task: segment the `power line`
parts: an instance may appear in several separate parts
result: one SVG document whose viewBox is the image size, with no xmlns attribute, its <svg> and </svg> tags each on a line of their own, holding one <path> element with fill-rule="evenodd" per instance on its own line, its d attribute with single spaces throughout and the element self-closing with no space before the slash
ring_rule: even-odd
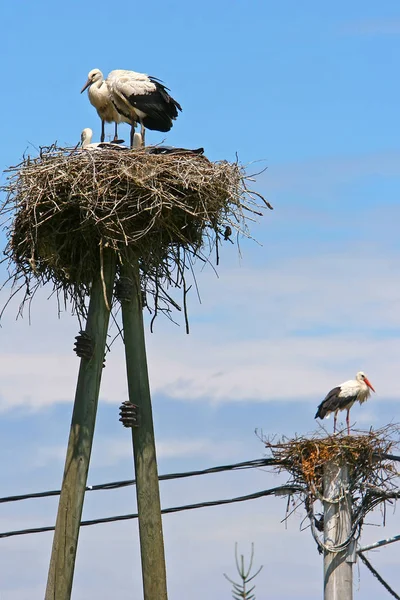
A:
<svg viewBox="0 0 400 600">
<path fill-rule="evenodd" d="M 376 455 L 380 458 L 382 458 L 390 460 L 397 462 L 400 462 L 400 456 L 386 453 L 380 453 Z"/>
<path fill-rule="evenodd" d="M 265 467 L 266 466 L 275 466 L 283 464 L 282 462 L 272 458 L 266 458 L 213 467 L 200 470 L 167 474 L 158 476 L 159 481 L 163 481 L 177 479 L 222 472 Z M 60 495 L 61 491 L 60 489 L 48 491 L 10 496 L 0 498 L 0 503 L 12 502 L 36 498 L 40 498 L 56 496 Z M 86 491 L 92 491 L 118 489 L 136 484 L 136 479 L 105 483 L 85 487 Z"/>
<path fill-rule="evenodd" d="M 167 474 L 159 476 L 159 481 L 164 481 L 223 472 L 256 468 L 260 468 L 268 466 L 283 466 L 285 462 L 274 458 L 265 458 L 241 462 L 232 464 L 217 466 L 205 469 Z M 62 493 L 60 489 L 48 491 L 0 497 L 0 504 L 31 499 L 58 496 Z M 85 487 L 86 492 L 93 491 L 119 489 L 125 487 L 135 485 L 137 481 L 134 479 L 104 483 Z M 383 453 L 383 454 L 376 455 L 382 458 L 395 461 L 400 461 L 400 456 Z"/>
<path fill-rule="evenodd" d="M 278 496 L 293 493 L 306 492 L 305 488 L 298 485 L 285 485 L 265 490 L 259 491 L 249 495 L 226 499 L 211 501 L 168 508 L 160 510 L 162 514 L 168 514 L 186 511 L 200 508 L 204 508 L 229 504 L 247 501 L 269 496 L 274 495 Z M 80 526 L 88 526 L 100 524 L 134 519 L 138 519 L 138 513 L 121 515 L 90 520 L 82 521 Z M 56 530 L 54 526 L 17 530 L 0 533 L 0 539 L 15 536 L 47 532 Z"/>
<path fill-rule="evenodd" d="M 370 550 L 373 549 L 399 541 L 400 541 L 400 535 L 396 535 L 391 538 L 388 538 L 363 547 L 358 550 L 358 553 L 362 553 Z"/>
<path fill-rule="evenodd" d="M 400 600 L 400 596 L 394 591 L 380 575 L 372 565 L 363 554 L 364 553 L 360 552 L 358 553 L 361 559 L 366 566 L 371 572 L 385 588 L 392 596 L 398 600 Z"/>
</svg>

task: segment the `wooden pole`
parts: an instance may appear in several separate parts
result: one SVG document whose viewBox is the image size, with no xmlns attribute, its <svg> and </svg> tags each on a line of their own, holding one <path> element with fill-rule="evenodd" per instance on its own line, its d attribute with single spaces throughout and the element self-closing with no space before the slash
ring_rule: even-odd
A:
<svg viewBox="0 0 400 600">
<path fill-rule="evenodd" d="M 81 358 L 64 472 L 50 563 L 45 600 L 70 600 L 79 532 L 93 438 L 102 370 L 103 366 L 111 302 L 116 269 L 116 257 L 113 252 L 104 250 L 103 272 L 93 282 L 91 293 L 85 332 L 89 345 L 93 349 L 88 351 L 91 358 Z"/>
<path fill-rule="evenodd" d="M 121 267 L 121 285 L 126 286 L 127 293 L 120 294 L 125 348 L 129 398 L 130 402 L 138 406 L 138 427 L 132 428 L 132 436 L 136 481 L 136 487 L 142 569 L 144 600 L 167 600 L 167 586 L 159 488 L 152 410 L 147 365 L 142 307 L 142 299 L 138 263 L 133 266 L 125 265 Z"/>
<path fill-rule="evenodd" d="M 349 493 L 349 472 L 347 464 L 343 461 L 339 462 L 331 461 L 325 464 L 324 473 L 324 542 L 326 547 L 338 545 L 345 541 L 351 533 L 352 517 L 351 497 Z M 324 550 L 324 600 L 352 600 L 353 594 L 352 564 L 355 560 L 355 546 L 353 540 L 345 550 L 336 553 Z"/>
</svg>

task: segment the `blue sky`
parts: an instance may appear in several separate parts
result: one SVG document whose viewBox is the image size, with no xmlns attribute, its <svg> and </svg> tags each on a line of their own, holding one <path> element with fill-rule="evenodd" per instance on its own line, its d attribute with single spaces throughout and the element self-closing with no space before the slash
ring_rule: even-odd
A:
<svg viewBox="0 0 400 600">
<path fill-rule="evenodd" d="M 191 334 L 161 319 L 147 339 L 160 472 L 164 473 L 262 457 L 265 450 L 253 431 L 257 428 L 270 435 L 305 434 L 315 429 L 316 406 L 331 387 L 365 369 L 377 392 L 364 407 L 353 407 L 352 419 L 360 428 L 378 427 L 397 419 L 398 361 L 400 350 L 399 218 L 400 156 L 398 137 L 400 10 L 397 2 L 279 2 L 227 0 L 216 2 L 155 1 L 140 5 L 123 0 L 111 7 L 104 2 L 32 3 L 17 0 L 1 7 L 3 69 L 1 170 L 19 162 L 24 151 L 54 142 L 76 144 L 84 127 L 92 127 L 98 140 L 101 124 L 86 95 L 79 93 L 91 68 L 139 70 L 163 79 L 184 109 L 168 135 L 149 132 L 147 141 L 190 147 L 204 146 L 210 160 L 235 159 L 236 152 L 250 171 L 268 167 L 255 184 L 274 206 L 251 231 L 260 244 L 242 240 L 242 257 L 230 243 L 222 251 L 218 279 L 210 269 L 197 272 L 202 302 L 190 297 Z M 56 488 L 60 486 L 78 363 L 71 350 L 79 325 L 67 312 L 58 319 L 56 303 L 45 289 L 33 302 L 31 319 L 15 320 L 17 301 L 7 311 L 0 330 L 0 435 L 2 495 Z M 308 530 L 300 533 L 301 513 L 284 524 L 285 500 L 266 499 L 244 504 L 166 516 L 164 522 L 170 598 L 178 598 L 190 586 L 192 600 L 204 599 L 212 587 L 215 597 L 231 597 L 222 572 L 234 576 L 234 542 L 245 554 L 254 540 L 257 564 L 265 565 L 258 579 L 258 600 L 320 599 L 323 567 Z M 141 597 L 137 524 L 124 523 L 87 528 L 81 534 L 73 599 Z M 104 373 L 89 483 L 132 478 L 130 436 L 118 426 L 118 406 L 126 397 L 122 346 L 115 343 Z M 0 595 L 8 600 L 42 599 L 51 547 L 51 534 L 0 540 Z M 276 485 L 278 477 L 264 471 L 252 471 L 161 484 L 162 506 L 241 495 Z M 58 503 L 51 499 L 0 506 L 0 531 L 53 524 Z M 84 518 L 136 511 L 133 489 L 88 494 Z M 368 556 L 397 591 L 400 584 L 395 545 Z M 355 598 L 374 599 L 382 594 L 382 588 L 362 566 L 355 570 Z M 389 511 L 386 528 L 365 527 L 362 543 L 399 533 L 400 519 Z M 285 577 L 288 561 L 296 577 Z M 128 140 L 128 126 L 121 126 L 122 137 Z M 121 585 L 119 568 L 129 575 Z"/>
</svg>

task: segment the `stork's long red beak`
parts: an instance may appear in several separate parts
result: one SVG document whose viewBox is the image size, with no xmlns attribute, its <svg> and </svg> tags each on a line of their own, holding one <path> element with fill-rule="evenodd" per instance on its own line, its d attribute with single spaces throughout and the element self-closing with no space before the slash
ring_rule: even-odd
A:
<svg viewBox="0 0 400 600">
<path fill-rule="evenodd" d="M 365 376 L 364 381 L 370 389 L 374 392 L 375 392 L 375 391 L 372 385 L 366 377 Z"/>
</svg>

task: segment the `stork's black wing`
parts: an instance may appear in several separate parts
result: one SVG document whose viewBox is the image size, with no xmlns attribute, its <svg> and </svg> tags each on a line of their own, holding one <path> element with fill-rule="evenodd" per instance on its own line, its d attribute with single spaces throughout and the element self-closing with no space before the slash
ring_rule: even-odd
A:
<svg viewBox="0 0 400 600">
<path fill-rule="evenodd" d="M 134 94 L 129 97 L 129 101 L 133 107 L 146 115 L 142 120 L 143 125 L 148 129 L 166 132 L 170 130 L 172 126 L 172 122 L 178 115 L 178 110 L 181 111 L 182 109 L 179 103 L 171 97 L 165 86 L 154 78 L 149 78 L 154 87 L 154 89 L 143 94 Z"/>
<path fill-rule="evenodd" d="M 150 146 L 146 147 L 145 151 L 150 154 L 195 154 L 200 155 L 204 154 L 204 148 L 190 149 L 168 146 Z"/>
<path fill-rule="evenodd" d="M 172 122 L 178 115 L 178 111 L 182 109 L 178 102 L 171 97 L 166 86 L 162 82 L 155 78 L 147 75 L 131 71 L 119 70 L 115 70 L 110 73 L 106 80 L 110 89 L 111 99 L 117 111 L 132 123 L 133 117 L 129 108 L 129 103 L 137 113 L 137 120 L 141 122 L 146 128 L 159 131 L 166 132 L 170 130 L 172 126 Z"/>
<path fill-rule="evenodd" d="M 315 418 L 319 418 L 323 419 L 328 413 L 333 412 L 339 409 L 341 404 L 342 399 L 339 396 L 341 389 L 340 387 L 335 387 L 329 392 L 325 398 L 321 403 L 318 408 Z"/>
</svg>

